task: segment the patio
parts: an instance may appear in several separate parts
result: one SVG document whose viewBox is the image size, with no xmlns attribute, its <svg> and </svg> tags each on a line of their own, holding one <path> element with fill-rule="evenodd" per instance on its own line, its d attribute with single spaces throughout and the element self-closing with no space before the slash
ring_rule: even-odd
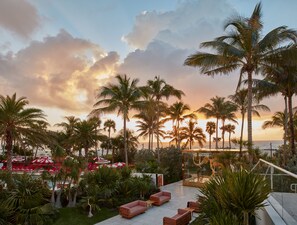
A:
<svg viewBox="0 0 297 225">
<path fill-rule="evenodd" d="M 174 183 L 161 187 L 162 190 L 171 192 L 171 200 L 167 203 L 160 206 L 154 206 L 150 208 L 144 213 L 132 218 L 133 219 L 127 219 L 123 218 L 119 215 L 116 216 L 102 222 L 95 224 L 96 225 L 153 225 L 151 224 L 158 225 L 163 225 L 163 217 L 166 216 L 170 217 L 176 214 L 178 208 L 186 208 L 188 201 L 196 199 L 197 194 L 200 194 L 198 188 L 192 187 L 183 186 L 181 181 L 178 182 Z M 198 215 L 194 213 L 194 217 Z"/>
</svg>

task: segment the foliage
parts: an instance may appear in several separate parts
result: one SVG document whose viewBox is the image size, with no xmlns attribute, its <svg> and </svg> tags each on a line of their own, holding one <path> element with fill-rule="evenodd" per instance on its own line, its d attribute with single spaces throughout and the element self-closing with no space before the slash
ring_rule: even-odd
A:
<svg viewBox="0 0 297 225">
<path fill-rule="evenodd" d="M 1 209 L 0 224 L 22 224 L 41 225 L 50 223 L 55 216 L 55 211 L 51 204 L 50 204 L 48 200 L 50 195 L 49 190 L 45 187 L 40 179 L 34 179 L 30 176 L 26 174 L 21 175 L 14 175 L 13 177 L 15 185 L 14 189 L 3 191 L 6 195 L 1 195 Z"/>
<path fill-rule="evenodd" d="M 226 171 L 223 174 L 212 178 L 201 190 L 201 192 L 205 197 L 202 203 L 202 212 L 199 218 L 199 224 L 218 224 L 217 221 L 225 221 L 237 218 L 239 222 L 236 224 L 249 225 L 249 215 L 254 215 L 255 211 L 256 210 L 264 206 L 263 202 L 271 191 L 268 183 L 262 176 L 243 170 L 236 172 Z M 221 216 L 216 214 L 219 212 L 224 212 Z"/>
<path fill-rule="evenodd" d="M 156 158 L 155 153 L 151 150 L 144 149 L 142 150 L 138 150 L 136 154 L 135 155 L 135 166 L 137 171 L 144 173 L 155 173 L 159 172 L 159 167 L 158 162 Z"/>
<path fill-rule="evenodd" d="M 164 180 L 165 184 L 174 182 L 178 181 L 182 179 L 182 154 L 180 150 L 175 148 L 170 147 L 172 148 L 167 148 L 161 149 L 160 154 L 160 159 L 161 157 L 160 163 L 160 167 L 163 169 L 164 173 Z"/>
</svg>

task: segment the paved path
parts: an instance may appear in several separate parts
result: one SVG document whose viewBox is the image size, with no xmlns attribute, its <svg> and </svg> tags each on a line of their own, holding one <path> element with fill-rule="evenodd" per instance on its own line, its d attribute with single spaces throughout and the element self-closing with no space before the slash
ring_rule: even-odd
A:
<svg viewBox="0 0 297 225">
<path fill-rule="evenodd" d="M 163 225 L 163 217 L 166 216 L 170 217 L 176 214 L 178 208 L 186 208 L 187 201 L 196 199 L 197 194 L 201 194 L 197 188 L 183 186 L 182 181 L 173 183 L 162 187 L 161 189 L 167 191 L 171 192 L 171 200 L 167 203 L 160 206 L 154 206 L 150 208 L 144 213 L 134 217 L 131 219 L 127 219 L 123 218 L 119 215 L 116 216 L 96 224 L 95 225 Z M 194 215 L 195 217 L 195 212 Z"/>
</svg>

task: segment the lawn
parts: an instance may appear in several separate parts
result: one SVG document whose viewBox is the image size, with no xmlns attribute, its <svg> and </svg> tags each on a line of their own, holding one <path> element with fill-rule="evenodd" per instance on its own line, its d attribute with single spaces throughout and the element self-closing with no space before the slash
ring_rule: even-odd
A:
<svg viewBox="0 0 297 225">
<path fill-rule="evenodd" d="M 55 221 L 54 225 L 67 225 L 71 224 L 88 225 L 93 225 L 99 222 L 114 216 L 118 214 L 118 211 L 109 209 L 103 208 L 99 211 L 95 213 L 93 217 L 89 218 L 87 217 L 87 213 L 84 214 L 81 209 L 77 208 L 63 208 L 59 209 L 59 213 L 60 211 L 59 218 Z"/>
</svg>

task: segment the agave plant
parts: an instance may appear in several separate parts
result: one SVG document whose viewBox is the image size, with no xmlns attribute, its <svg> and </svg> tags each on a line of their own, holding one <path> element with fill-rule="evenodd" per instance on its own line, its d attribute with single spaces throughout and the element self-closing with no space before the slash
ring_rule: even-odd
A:
<svg viewBox="0 0 297 225">
<path fill-rule="evenodd" d="M 215 177 L 210 180 L 201 191 L 205 195 L 205 199 L 202 203 L 202 212 L 199 218 L 199 224 L 227 224 L 223 222 L 218 221 L 228 221 L 237 219 L 239 223 L 228 223 L 230 224 L 249 225 L 249 217 L 254 214 L 256 210 L 264 206 L 263 202 L 271 191 L 268 183 L 262 176 L 243 170 L 236 172 L 226 171 L 221 175 Z M 225 211 L 220 215 L 217 213 L 221 211 Z"/>
</svg>

